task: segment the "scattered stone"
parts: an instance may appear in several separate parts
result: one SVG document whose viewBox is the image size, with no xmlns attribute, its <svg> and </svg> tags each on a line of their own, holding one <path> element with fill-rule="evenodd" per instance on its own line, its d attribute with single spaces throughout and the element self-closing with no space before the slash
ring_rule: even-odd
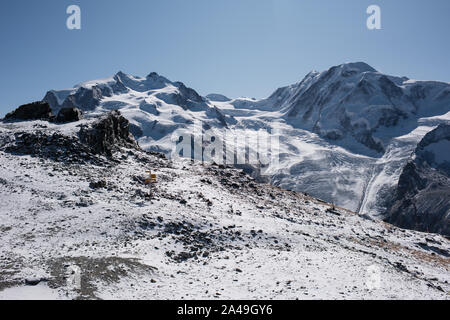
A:
<svg viewBox="0 0 450 320">
<path fill-rule="evenodd" d="M 29 279 L 25 279 L 25 285 L 30 286 L 35 286 L 42 282 L 44 282 L 48 281 L 48 279 L 42 278 L 27 278 Z"/>
<path fill-rule="evenodd" d="M 395 267 L 401 271 L 406 272 L 410 273 L 409 272 L 409 271 L 406 266 L 399 262 L 396 262 L 395 265 Z"/>
<path fill-rule="evenodd" d="M 97 189 L 106 188 L 107 184 L 108 183 L 104 180 L 102 180 L 95 182 L 91 182 L 89 186 L 92 189 Z"/>
<path fill-rule="evenodd" d="M 326 211 L 328 213 L 330 213 L 337 216 L 341 216 L 341 214 L 334 208 L 336 207 L 331 207 L 333 208 L 327 208 Z"/>
</svg>

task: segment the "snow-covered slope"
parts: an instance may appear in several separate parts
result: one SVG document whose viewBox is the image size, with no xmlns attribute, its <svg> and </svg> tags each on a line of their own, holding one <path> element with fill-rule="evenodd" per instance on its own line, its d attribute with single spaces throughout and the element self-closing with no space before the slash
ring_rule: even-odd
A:
<svg viewBox="0 0 450 320">
<path fill-rule="evenodd" d="M 120 72 L 111 78 L 83 83 L 72 89 L 48 92 L 45 98 L 55 111 L 62 107 L 76 106 L 90 113 L 95 114 L 118 108 L 131 123 L 132 131 L 143 148 L 171 154 L 174 144 L 172 134 L 176 129 L 190 127 L 195 120 L 203 122 L 203 128 L 213 128 L 240 138 L 250 131 L 266 130 L 280 138 L 279 162 L 272 163 L 267 171 L 273 184 L 288 189 L 304 192 L 355 211 L 376 215 L 385 211 L 384 199 L 394 188 L 402 169 L 421 138 L 439 124 L 450 120 L 450 84 L 431 81 L 414 81 L 406 78 L 384 75 L 363 62 L 339 65 L 323 72 L 311 72 L 299 83 L 278 89 L 267 99 L 257 100 L 245 98 L 233 99 L 217 94 L 213 94 L 203 97 L 180 82 L 174 82 L 154 73 L 144 78 L 131 76 Z"/>
<path fill-rule="evenodd" d="M 90 118 L 67 124 L 58 124 L 41 121 L 0 123 L 0 296 L 0 300 L 22 296 L 38 298 L 189 299 L 342 299 L 448 299 L 450 242 L 442 236 L 403 230 L 315 199 L 309 196 L 258 183 L 238 169 L 183 160 L 169 161 L 159 154 L 143 151 L 130 138 L 126 126 L 118 113 L 112 113 L 100 119 Z M 158 182 L 151 191 L 144 183 L 149 169 L 157 175 Z M 24 280 L 39 286 L 23 287 Z"/>
</svg>

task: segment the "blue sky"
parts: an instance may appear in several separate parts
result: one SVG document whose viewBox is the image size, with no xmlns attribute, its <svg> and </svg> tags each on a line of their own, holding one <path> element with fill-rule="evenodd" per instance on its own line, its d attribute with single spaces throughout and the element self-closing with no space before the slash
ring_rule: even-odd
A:
<svg viewBox="0 0 450 320">
<path fill-rule="evenodd" d="M 0 7 L 1 78 L 0 116 L 21 104 L 42 99 L 47 90 L 71 87 L 78 82 L 110 76 L 118 71 L 143 76 L 155 71 L 173 80 L 179 80 L 204 95 L 214 92 L 232 97 L 245 96 L 260 98 L 268 96 L 278 87 L 299 81 L 311 70 L 325 70 L 331 66 L 350 61 L 365 61 L 380 71 L 416 79 L 450 81 L 449 37 L 450 25 L 450 1 L 378 0 L 156 0 L 39 0 L 1 0 Z M 382 30 L 367 30 L 366 25 L 366 8 L 373 3 L 379 5 L 382 12 Z M 82 30 L 71 30 L 66 29 L 66 8 L 72 4 L 80 5 L 82 13 Z"/>
</svg>

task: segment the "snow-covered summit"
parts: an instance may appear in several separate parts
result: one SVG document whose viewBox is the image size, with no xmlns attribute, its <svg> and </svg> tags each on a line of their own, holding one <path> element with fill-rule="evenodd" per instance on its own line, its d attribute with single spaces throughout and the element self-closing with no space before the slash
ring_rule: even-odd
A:
<svg viewBox="0 0 450 320">
<path fill-rule="evenodd" d="M 359 72 L 378 72 L 373 67 L 364 62 L 349 62 L 341 65 L 338 67 L 346 71 L 352 71 L 356 70 Z"/>
<path fill-rule="evenodd" d="M 232 100 L 224 95 L 216 94 L 209 94 L 205 97 L 211 101 L 226 102 Z"/>
</svg>

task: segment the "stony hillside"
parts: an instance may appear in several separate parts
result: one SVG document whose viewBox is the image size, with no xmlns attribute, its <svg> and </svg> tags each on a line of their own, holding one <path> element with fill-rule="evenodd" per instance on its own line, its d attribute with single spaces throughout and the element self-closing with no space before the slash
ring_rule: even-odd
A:
<svg viewBox="0 0 450 320">
<path fill-rule="evenodd" d="M 160 154 L 142 150 L 130 135 L 127 123 L 117 111 L 98 118 L 87 118 L 64 124 L 44 120 L 0 122 L 0 299 L 16 297 L 103 299 L 107 298 L 166 299 L 212 299 L 283 299 L 355 298 L 374 299 L 449 299 L 449 260 L 450 242 L 442 236 L 404 230 L 326 203 L 301 193 L 285 191 L 277 187 L 258 183 L 241 171 L 233 168 L 185 160 L 170 161 Z M 151 190 L 145 183 L 148 169 L 157 175 L 157 182 Z M 77 272 L 81 271 L 81 287 L 69 282 Z"/>
</svg>

